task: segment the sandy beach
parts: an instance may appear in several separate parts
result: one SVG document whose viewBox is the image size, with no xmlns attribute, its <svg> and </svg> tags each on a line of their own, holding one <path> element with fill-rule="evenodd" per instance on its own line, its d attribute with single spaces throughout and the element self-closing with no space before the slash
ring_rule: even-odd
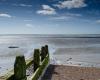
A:
<svg viewBox="0 0 100 80">
<path fill-rule="evenodd" d="M 42 80 L 100 80 L 100 68 L 90 67 L 80 67 L 72 66 L 58 65 L 50 65 L 47 69 L 43 77 L 42 76 Z"/>
</svg>

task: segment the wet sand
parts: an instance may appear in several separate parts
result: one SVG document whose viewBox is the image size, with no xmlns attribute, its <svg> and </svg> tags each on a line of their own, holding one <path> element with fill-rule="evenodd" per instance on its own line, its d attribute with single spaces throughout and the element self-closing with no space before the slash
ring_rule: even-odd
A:
<svg viewBox="0 0 100 80">
<path fill-rule="evenodd" d="M 100 48 L 93 48 L 95 49 L 91 48 L 87 47 L 89 48 L 59 48 L 54 52 L 52 56 L 53 56 L 53 59 L 51 59 L 51 64 L 55 64 L 58 65 L 56 64 L 61 65 L 69 65 L 73 66 L 74 65 L 79 66 L 90 67 L 94 66 L 92 67 L 96 67 L 100 68 L 100 51 L 99 53 L 100 49 L 99 51 Z"/>
<path fill-rule="evenodd" d="M 100 80 L 100 68 L 90 67 L 80 67 L 72 66 L 58 65 L 50 65 L 47 69 L 43 77 L 42 76 L 42 80 Z"/>
</svg>

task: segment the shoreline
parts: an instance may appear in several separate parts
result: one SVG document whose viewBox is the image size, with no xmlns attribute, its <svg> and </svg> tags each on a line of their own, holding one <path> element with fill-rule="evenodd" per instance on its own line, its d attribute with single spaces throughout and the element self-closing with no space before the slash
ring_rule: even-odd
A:
<svg viewBox="0 0 100 80">
<path fill-rule="evenodd" d="M 96 62 L 92 62 L 82 61 L 78 60 L 80 61 L 76 61 L 73 59 L 74 57 L 67 56 L 67 58 L 66 60 L 64 56 L 64 59 L 62 56 L 58 57 L 60 56 L 55 56 L 57 57 L 52 57 L 54 58 L 50 59 L 50 63 L 54 65 L 60 65 L 73 66 L 86 67 L 91 67 L 100 68 L 100 63 Z"/>
</svg>

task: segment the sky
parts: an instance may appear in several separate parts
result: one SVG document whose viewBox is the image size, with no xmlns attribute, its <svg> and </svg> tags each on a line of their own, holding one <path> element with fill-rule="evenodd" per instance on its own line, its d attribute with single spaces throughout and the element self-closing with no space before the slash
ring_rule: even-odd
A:
<svg viewBox="0 0 100 80">
<path fill-rule="evenodd" d="M 0 0 L 0 34 L 100 34 L 100 0 Z"/>
</svg>

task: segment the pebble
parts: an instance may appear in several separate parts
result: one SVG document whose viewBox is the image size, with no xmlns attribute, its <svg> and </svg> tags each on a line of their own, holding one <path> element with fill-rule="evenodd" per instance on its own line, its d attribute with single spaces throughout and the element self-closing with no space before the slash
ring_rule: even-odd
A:
<svg viewBox="0 0 100 80">
<path fill-rule="evenodd" d="M 27 76 L 31 76 L 33 74 L 34 70 L 33 67 L 34 69 L 34 65 L 33 64 L 31 65 L 27 68 L 26 73 Z"/>
</svg>

